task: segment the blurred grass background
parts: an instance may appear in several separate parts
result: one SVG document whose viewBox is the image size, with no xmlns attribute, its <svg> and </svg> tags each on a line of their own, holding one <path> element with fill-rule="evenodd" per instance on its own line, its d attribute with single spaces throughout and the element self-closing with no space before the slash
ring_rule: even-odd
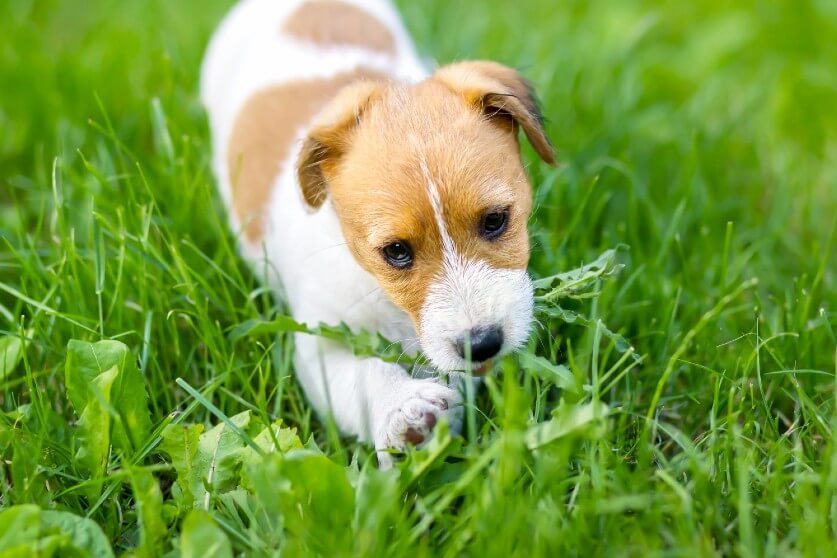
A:
<svg viewBox="0 0 837 558">
<path fill-rule="evenodd" d="M 837 3 L 827 1 L 658 2 L 629 0 L 397 2 L 421 53 L 440 63 L 467 58 L 491 58 L 520 68 L 536 85 L 563 166 L 557 170 L 544 169 L 526 147 L 536 190 L 532 273 L 543 277 L 575 266 L 622 242 L 630 247 L 626 272 L 606 284 L 589 311 L 629 339 L 644 360 L 599 394 L 614 410 L 604 430 L 533 453 L 519 444 L 521 428 L 548 417 L 562 392 L 509 362 L 483 395 L 478 439 L 469 439 L 452 464 L 434 463 L 432 481 L 402 487 L 378 520 L 389 525 L 341 550 L 348 553 L 510 555 L 533 553 L 645 555 L 824 555 L 837 536 L 837 445 L 835 441 L 835 220 L 837 196 Z M 340 463 L 367 450 L 334 439 L 310 413 L 290 374 L 288 344 L 266 336 L 252 343 L 229 341 L 229 328 L 252 317 L 269 316 L 276 306 L 238 259 L 212 186 L 205 119 L 196 97 L 202 49 L 230 1 L 8 0 L 0 5 L 0 332 L 29 339 L 23 363 L 0 379 L 1 434 L 0 506 L 32 502 L 85 515 L 91 504 L 71 488 L 85 479 L 72 458 L 73 414 L 63 394 L 63 366 L 69 339 L 119 338 L 135 351 L 146 379 L 155 422 L 192 400 L 173 383 L 179 375 L 195 386 L 210 386 L 213 403 L 230 416 L 247 408 L 297 427 Z M 569 367 L 587 385 L 619 357 L 586 330 L 548 322 L 528 350 Z M 134 502 L 129 489 L 93 514 L 117 550 L 136 546 L 136 518 L 119 514 Z M 269 554 L 284 541 L 218 508 L 212 510 L 240 552 Z M 162 548 L 175 548 L 180 519 L 170 516 Z M 30 421 L 14 414 L 23 403 L 36 409 Z M 199 406 L 188 420 L 210 421 L 209 413 Z M 453 486 L 458 499 L 433 508 Z M 422 523 L 427 509 L 435 509 L 434 522 Z"/>
</svg>

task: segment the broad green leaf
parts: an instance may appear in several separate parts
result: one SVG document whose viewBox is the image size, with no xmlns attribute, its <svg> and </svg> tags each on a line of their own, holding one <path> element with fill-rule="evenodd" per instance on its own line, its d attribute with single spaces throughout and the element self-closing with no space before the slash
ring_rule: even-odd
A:
<svg viewBox="0 0 837 558">
<path fill-rule="evenodd" d="M 297 539 L 293 545 L 318 553 L 330 548 L 347 548 L 351 541 L 350 527 L 354 513 L 354 493 L 345 468 L 336 464 L 320 453 L 306 449 L 295 449 L 285 454 L 275 453 L 267 455 L 247 467 L 243 483 L 252 493 L 272 496 L 261 500 L 269 512 L 281 515 L 286 529 L 291 537 Z"/>
<path fill-rule="evenodd" d="M 199 438 L 204 429 L 203 425 L 197 424 L 186 425 L 176 424 L 170 424 L 163 431 L 161 435 L 162 439 L 159 449 L 169 455 L 176 472 L 178 480 L 173 488 L 173 492 L 179 503 L 187 509 L 191 509 L 195 502 L 195 497 L 192 492 L 193 480 L 197 474 L 194 463 L 198 450 Z"/>
<path fill-rule="evenodd" d="M 96 377 L 115 368 L 116 372 L 109 398 L 104 401 L 103 407 L 113 415 L 112 427 L 109 431 L 114 446 L 129 453 L 140 447 L 151 431 L 151 422 L 145 385 L 134 358 L 127 346 L 118 341 L 106 340 L 93 343 L 71 340 L 68 346 L 68 353 L 65 369 L 67 390 L 71 402 L 77 414 L 81 416 L 92 398 L 89 388 Z"/>
<path fill-rule="evenodd" d="M 204 433 L 201 425 L 182 426 L 170 424 L 163 432 L 160 450 L 168 454 L 177 474 L 174 492 L 180 504 L 187 509 L 207 506 L 209 494 L 222 494 L 238 486 L 240 469 L 248 463 L 259 460 L 260 456 L 228 425 L 223 422 Z M 286 452 L 302 445 L 294 429 L 284 428 L 278 422 L 268 427 L 248 410 L 230 418 L 231 423 L 253 439 L 256 445 L 266 452 Z"/>
<path fill-rule="evenodd" d="M 13 506 L 0 513 L 0 557 L 25 556 L 24 551 L 37 539 L 40 529 L 40 507 L 28 504 L 26 505 Z"/>
<path fill-rule="evenodd" d="M 4 381 L 14 370 L 21 360 L 23 356 L 24 343 L 22 339 L 17 336 L 8 335 L 0 338 L 0 382 Z"/>
<path fill-rule="evenodd" d="M 160 552 L 160 543 L 167 530 L 162 518 L 162 495 L 157 481 L 149 471 L 141 468 L 131 468 L 130 476 L 140 531 L 140 545 L 137 549 L 137 555 L 150 557 L 159 556 Z"/>
<path fill-rule="evenodd" d="M 524 436 L 527 447 L 533 450 L 567 436 L 582 432 L 595 425 L 607 416 L 609 409 L 604 403 L 594 401 L 584 405 L 562 405 L 557 408 L 550 420 L 530 426 Z"/>
<path fill-rule="evenodd" d="M 282 506 L 288 528 L 303 530 L 306 522 L 312 521 L 327 530 L 345 528 L 353 515 L 354 509 L 354 493 L 346 475 L 346 470 L 329 459 L 323 454 L 303 449 L 292 451 L 285 455 L 271 454 L 280 458 L 276 460 L 280 465 L 281 474 L 288 482 L 280 485 L 278 492 L 282 495 L 279 499 Z"/>
<path fill-rule="evenodd" d="M 89 399 L 89 395 L 87 387 L 97 376 L 114 367 L 120 368 L 127 353 L 126 347 L 118 341 L 101 341 L 97 343 L 92 343 L 75 340 L 71 340 L 68 344 L 68 352 L 65 366 L 66 386 L 69 400 L 78 413 L 85 407 Z"/>
<path fill-rule="evenodd" d="M 555 364 L 543 357 L 532 354 L 524 351 L 519 354 L 520 360 L 524 368 L 534 375 L 552 382 L 560 388 L 576 393 L 579 391 L 576 381 L 571 371 L 567 366 L 559 364 Z"/>
<path fill-rule="evenodd" d="M 240 454 L 246 446 L 245 442 L 230 428 L 223 422 L 201 435 L 198 442 L 198 451 L 194 459 L 194 465 L 190 481 L 191 489 L 196 505 L 205 505 L 208 501 L 209 494 L 215 492 L 224 492 L 236 487 L 240 465 Z M 230 418 L 231 422 L 240 429 L 246 430 L 251 423 L 252 417 L 248 410 Z"/>
<path fill-rule="evenodd" d="M 183 522 L 182 531 L 180 539 L 181 558 L 233 558 L 232 550 L 228 538 L 208 513 L 202 510 L 192 510 Z"/>
<path fill-rule="evenodd" d="M 105 474 L 109 455 L 112 415 L 109 409 L 113 383 L 118 373 L 118 367 L 114 366 L 105 372 L 92 378 L 87 388 L 88 401 L 81 412 L 78 422 L 79 438 L 79 445 L 76 457 L 91 474 L 91 478 L 96 479 L 102 478 Z M 90 486 L 90 494 L 98 495 L 97 488 Z"/>
<path fill-rule="evenodd" d="M 281 427 L 281 422 L 276 422 L 269 427 L 265 427 L 259 434 L 254 437 L 254 442 L 267 453 L 278 451 L 284 453 L 288 452 L 292 449 L 301 449 L 303 446 L 294 428 Z M 257 453 L 253 452 L 254 456 Z"/>
<path fill-rule="evenodd" d="M 187 508 L 196 507 L 205 507 L 208 503 L 210 493 L 219 493 L 235 488 L 240 466 L 241 454 L 246 446 L 245 442 L 231 429 L 224 422 L 201 434 L 202 427 L 192 426 L 181 432 L 168 426 L 164 435 L 165 447 L 161 448 L 172 458 L 178 477 L 177 483 L 184 496 L 184 504 Z M 243 430 L 247 430 L 251 423 L 252 417 L 248 410 L 230 418 L 231 423 Z M 191 504 L 185 501 L 185 494 L 191 494 Z"/>
<path fill-rule="evenodd" d="M 109 558 L 114 556 L 110 543 L 99 525 L 91 519 L 83 518 L 69 512 L 50 510 L 43 510 L 41 514 L 41 526 L 49 528 L 56 528 L 61 533 L 69 536 L 69 542 L 57 553 L 62 556 L 67 555 L 68 547 L 73 549 L 80 556 L 88 556 L 92 558 Z"/>
<path fill-rule="evenodd" d="M 0 558 L 42 557 L 51 557 L 110 558 L 114 556 L 109 542 L 99 526 L 95 521 L 77 516 L 68 512 L 49 510 L 42 510 L 37 506 L 28 504 L 10 507 L 0 513 Z"/>
</svg>

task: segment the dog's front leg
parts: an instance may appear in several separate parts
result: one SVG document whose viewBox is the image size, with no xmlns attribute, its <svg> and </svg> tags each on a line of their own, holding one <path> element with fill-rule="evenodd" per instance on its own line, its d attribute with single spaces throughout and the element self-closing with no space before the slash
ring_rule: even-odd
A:
<svg viewBox="0 0 837 558">
<path fill-rule="evenodd" d="M 332 416 L 341 431 L 373 443 L 377 452 L 379 463 L 382 467 L 390 467 L 393 460 L 387 449 L 403 449 L 408 443 L 419 444 L 424 441 L 441 418 L 446 417 L 455 432 L 461 423 L 462 399 L 459 392 L 439 382 L 437 378 L 415 379 L 399 366 L 376 358 L 360 358 L 338 343 L 302 334 L 296 336 L 297 350 L 297 374 L 307 395 L 320 414 Z"/>
</svg>

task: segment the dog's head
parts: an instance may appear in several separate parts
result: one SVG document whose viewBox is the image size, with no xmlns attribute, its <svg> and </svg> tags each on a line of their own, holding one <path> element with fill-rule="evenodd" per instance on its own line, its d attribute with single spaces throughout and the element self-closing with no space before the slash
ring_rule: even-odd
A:
<svg viewBox="0 0 837 558">
<path fill-rule="evenodd" d="M 342 90 L 320 116 L 303 143 L 298 170 L 303 197 L 309 206 L 317 209 L 330 195 L 350 249 L 360 264 L 375 277 L 392 301 L 412 317 L 423 351 L 440 370 L 463 370 L 468 353 L 475 364 L 521 346 L 528 338 L 533 310 L 532 286 L 526 270 L 529 257 L 527 222 L 531 209 L 531 188 L 519 154 L 518 131 L 521 127 L 542 159 L 554 165 L 554 151 L 545 133 L 535 98 L 526 81 L 514 70 L 492 62 L 465 62 L 443 67 L 425 81 L 412 86 L 361 81 Z"/>
</svg>

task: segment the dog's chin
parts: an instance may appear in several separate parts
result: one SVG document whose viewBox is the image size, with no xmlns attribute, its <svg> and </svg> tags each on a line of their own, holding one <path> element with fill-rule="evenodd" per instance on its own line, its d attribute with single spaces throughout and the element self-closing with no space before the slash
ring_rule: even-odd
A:
<svg viewBox="0 0 837 558">
<path fill-rule="evenodd" d="M 440 374 L 455 375 L 470 375 L 479 377 L 488 375 L 494 369 L 494 364 L 505 355 L 514 351 L 516 348 L 505 349 L 490 359 L 480 362 L 468 362 L 454 353 L 434 355 L 424 350 L 424 352 L 434 369 Z"/>
<path fill-rule="evenodd" d="M 490 372 L 493 367 L 493 359 L 490 359 L 477 365 L 472 365 L 470 372 L 474 376 L 485 376 Z"/>
</svg>

